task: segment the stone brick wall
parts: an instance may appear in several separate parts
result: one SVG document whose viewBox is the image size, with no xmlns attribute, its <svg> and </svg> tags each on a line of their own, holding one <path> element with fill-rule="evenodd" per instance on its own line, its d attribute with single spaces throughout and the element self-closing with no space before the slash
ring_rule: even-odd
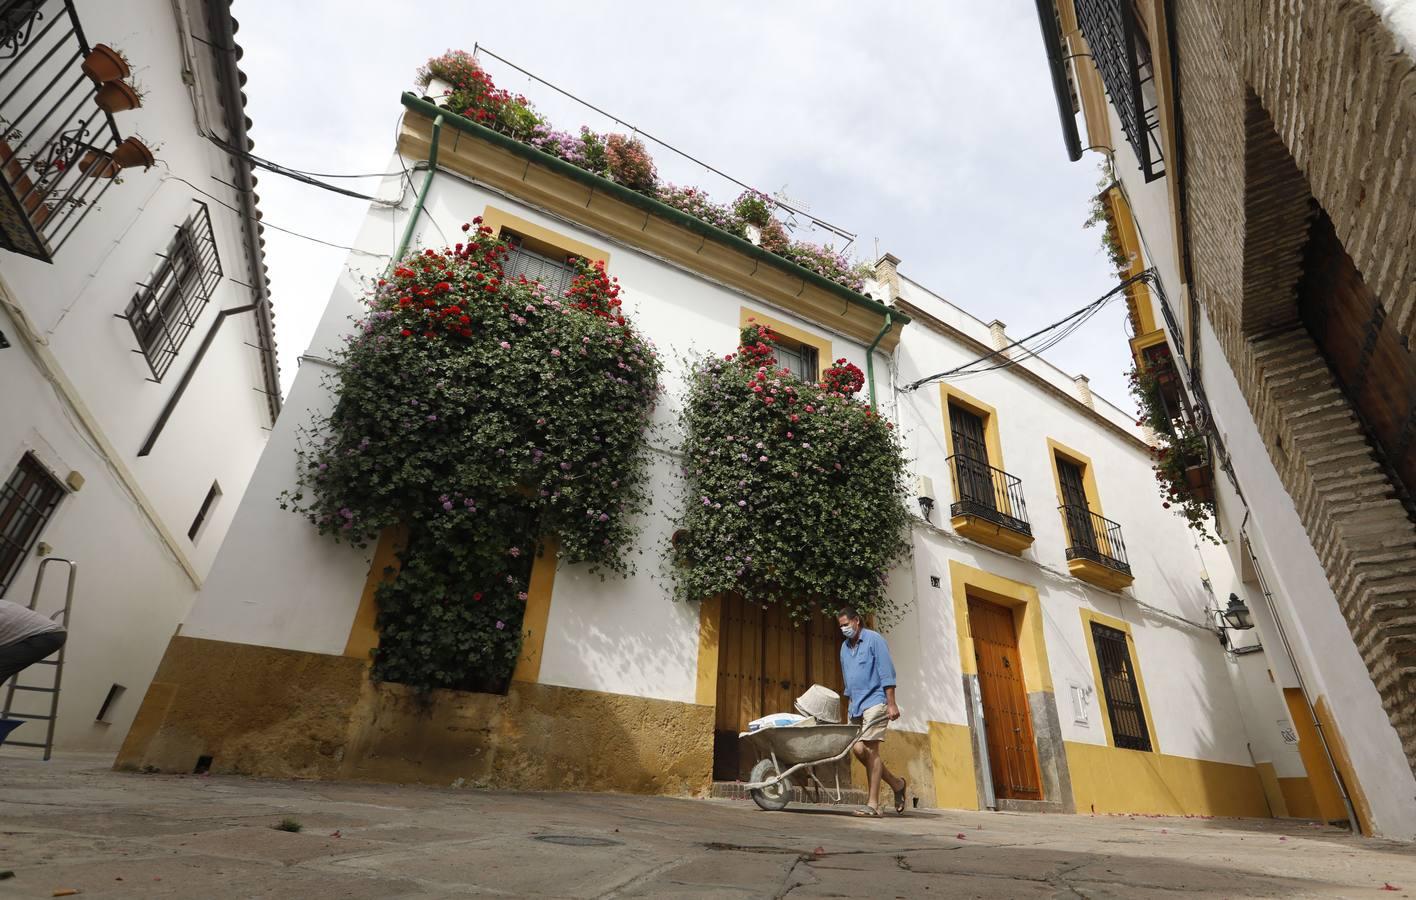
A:
<svg viewBox="0 0 1416 900">
<path fill-rule="evenodd" d="M 1187 174 L 1186 189 L 1195 294 L 1212 324 L 1266 444 L 1271 459 L 1293 501 L 1408 758 L 1416 772 L 1416 529 L 1392 489 L 1346 400 L 1296 315 L 1296 286 L 1314 200 L 1327 211 L 1347 252 L 1408 341 L 1416 347 L 1416 166 L 1416 60 L 1402 51 L 1364 0 L 1190 0 L 1175 4 L 1175 42 L 1178 48 Z"/>
</svg>

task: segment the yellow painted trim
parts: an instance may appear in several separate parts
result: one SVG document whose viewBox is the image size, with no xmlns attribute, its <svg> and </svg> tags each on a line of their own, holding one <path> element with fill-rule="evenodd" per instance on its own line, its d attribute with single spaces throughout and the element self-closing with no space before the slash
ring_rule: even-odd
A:
<svg viewBox="0 0 1416 900">
<path fill-rule="evenodd" d="M 958 534 L 993 548 L 1017 555 L 1034 543 L 1034 537 L 1001 525 L 980 516 L 967 514 L 951 517 L 950 524 Z"/>
<path fill-rule="evenodd" d="M 1250 766 L 1113 748 L 1094 744 L 1066 741 L 1064 745 L 1077 813 L 1131 813 L 1138 814 L 1267 817 L 1271 814 L 1258 770 Z"/>
<path fill-rule="evenodd" d="M 1347 788 L 1348 795 L 1359 821 L 1363 834 L 1370 835 L 1374 833 L 1370 808 L 1363 788 L 1357 777 L 1348 752 L 1344 738 L 1338 730 L 1325 696 L 1321 695 L 1316 698 L 1314 712 L 1318 722 L 1322 724 L 1334 762 Z"/>
<path fill-rule="evenodd" d="M 1053 461 L 1052 470 L 1058 505 L 1062 506 L 1064 502 L 1056 460 L 1059 456 L 1077 465 L 1082 469 L 1084 490 L 1090 510 L 1098 515 L 1104 515 L 1095 479 L 1094 467 L 1089 457 L 1048 436 L 1046 440 Z"/>
<path fill-rule="evenodd" d="M 1078 24 L 1073 3 L 1069 0 L 1058 0 L 1057 5 L 1062 35 L 1067 44 L 1064 50 L 1072 57 L 1073 71 L 1087 132 L 1088 149 L 1113 149 L 1105 89 Z"/>
<path fill-rule="evenodd" d="M 1029 694 L 1039 691 L 1053 692 L 1053 685 L 1043 628 L 1043 613 L 1036 588 L 1031 585 L 1002 577 L 967 565 L 955 560 L 949 560 L 949 573 L 960 652 L 960 667 L 963 674 L 978 674 L 968 616 L 967 596 L 972 595 L 1013 609 L 1018 628 L 1025 688 Z"/>
<path fill-rule="evenodd" d="M 831 341 L 827 338 L 816 335 L 760 312 L 744 306 L 740 308 L 739 328 L 745 328 L 750 323 L 765 325 L 778 335 L 791 341 L 814 348 L 817 352 L 817 379 L 822 378 L 824 371 L 834 363 Z"/>
<path fill-rule="evenodd" d="M 1323 813 L 1315 795 L 1311 780 L 1306 777 L 1277 778 L 1278 785 L 1283 801 L 1283 815 L 1290 817 L 1321 821 L 1328 821 L 1328 817 Z M 1347 816 L 1344 812 L 1333 821 L 1339 821 Z"/>
<path fill-rule="evenodd" d="M 1167 343 L 1166 332 L 1162 329 L 1156 329 L 1149 332 L 1140 334 L 1129 341 L 1132 356 L 1138 368 L 1144 367 L 1143 351 L 1150 347 Z"/>
<path fill-rule="evenodd" d="M 523 637 L 522 650 L 513 674 L 513 681 L 536 683 L 539 679 L 539 671 L 541 666 L 558 559 L 558 540 L 552 535 L 544 539 L 533 564 L 527 591 L 527 599 L 522 622 Z"/>
<path fill-rule="evenodd" d="M 950 402 L 955 403 L 978 416 L 983 420 L 985 432 L 985 442 L 989 465 L 999 469 L 1005 469 L 998 423 L 998 417 L 994 407 L 979 400 L 947 383 L 940 383 L 940 397 L 944 426 L 944 433 L 948 455 L 952 456 L 955 452 L 952 441 L 952 430 L 949 409 Z"/>
<path fill-rule="evenodd" d="M 482 214 L 483 226 L 491 228 L 493 235 L 500 235 L 503 229 L 509 229 L 533 242 L 532 250 L 543 252 L 548 248 L 564 256 L 576 255 L 591 261 L 603 261 L 608 263 L 610 255 L 608 251 L 579 241 L 527 220 L 516 216 L 509 212 L 489 205 Z M 543 245 L 536 248 L 535 244 Z"/>
<path fill-rule="evenodd" d="M 1078 558 L 1067 561 L 1069 575 L 1108 590 L 1117 591 L 1134 584 L 1134 576 L 1089 559 Z"/>
<path fill-rule="evenodd" d="M 346 643 L 343 656 L 367 660 L 380 641 L 377 627 L 377 591 L 382 584 L 393 579 L 399 566 L 398 554 L 406 544 L 408 533 L 404 526 L 386 528 L 380 536 Z"/>
<path fill-rule="evenodd" d="M 1115 224 L 1119 242 L 1129 261 L 1124 275 L 1129 278 L 1139 274 L 1146 269 L 1143 247 L 1133 213 L 1125 196 L 1118 185 L 1113 185 L 1105 192 L 1104 201 Z M 1158 329 L 1149 287 L 1144 284 L 1136 284 L 1127 289 L 1128 303 L 1135 328 L 1139 334 L 1147 334 Z"/>
<path fill-rule="evenodd" d="M 974 765 L 974 749 L 971 729 L 966 725 L 929 721 L 928 726 L 929 751 L 933 778 L 935 806 L 939 808 L 968 809 L 975 810 L 979 808 L 978 793 Z"/>
<path fill-rule="evenodd" d="M 1312 817 L 1328 821 L 1340 821 L 1348 817 L 1338 782 L 1322 746 L 1316 727 L 1314 714 L 1300 687 L 1283 688 L 1283 696 L 1299 741 L 1298 750 L 1305 769 L 1316 809 L 1311 813 Z"/>
<path fill-rule="evenodd" d="M 696 677 L 695 700 L 699 705 L 716 706 L 719 662 L 719 645 L 721 610 L 721 598 L 713 597 L 700 601 L 699 636 Z"/>
<path fill-rule="evenodd" d="M 1289 805 L 1273 764 L 1269 762 L 1259 762 L 1255 767 L 1259 775 L 1271 816 L 1284 818 L 1289 817 Z M 1297 779 L 1305 782 L 1307 779 Z"/>
<path fill-rule="evenodd" d="M 1093 622 L 1122 631 L 1126 636 L 1127 645 L 1151 745 L 1150 753 L 1157 754 L 1161 752 L 1155 726 L 1155 722 L 1149 702 L 1140 660 L 1130 624 L 1087 608 L 1079 609 L 1084 635 L 1092 670 L 1098 707 L 1108 746 L 1115 748 L 1110 718 L 1091 626 Z M 1142 753 L 1143 751 L 1127 750 L 1133 753 Z"/>
</svg>

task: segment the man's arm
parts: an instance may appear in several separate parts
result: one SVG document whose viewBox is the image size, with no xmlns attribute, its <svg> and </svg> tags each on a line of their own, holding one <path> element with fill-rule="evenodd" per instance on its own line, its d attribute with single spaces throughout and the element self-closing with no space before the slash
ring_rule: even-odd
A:
<svg viewBox="0 0 1416 900">
<path fill-rule="evenodd" d="M 900 712 L 895 700 L 896 673 L 888 647 L 883 637 L 877 637 L 877 644 L 876 664 L 878 677 L 885 690 L 888 714 L 891 721 L 897 720 L 900 716 Z"/>
</svg>

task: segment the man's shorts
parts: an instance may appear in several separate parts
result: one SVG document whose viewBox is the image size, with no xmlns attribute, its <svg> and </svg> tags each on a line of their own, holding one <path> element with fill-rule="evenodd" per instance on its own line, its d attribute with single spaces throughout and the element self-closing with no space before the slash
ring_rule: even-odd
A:
<svg viewBox="0 0 1416 900">
<path fill-rule="evenodd" d="M 850 722 L 857 725 L 864 724 L 863 732 L 858 740 L 865 741 L 884 741 L 889 722 L 888 706 L 884 702 L 865 709 L 860 717 L 852 717 Z"/>
</svg>

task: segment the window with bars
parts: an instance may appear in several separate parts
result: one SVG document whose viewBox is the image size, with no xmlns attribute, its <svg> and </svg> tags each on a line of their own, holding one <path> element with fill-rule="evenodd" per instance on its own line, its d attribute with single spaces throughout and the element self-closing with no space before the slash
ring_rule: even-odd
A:
<svg viewBox="0 0 1416 900">
<path fill-rule="evenodd" d="M 1152 747 L 1137 679 L 1125 632 L 1092 621 L 1091 629 L 1114 745 L 1119 748 L 1150 752 Z"/>
<path fill-rule="evenodd" d="M 528 246 L 525 237 L 504 229 L 501 236 L 511 250 L 504 265 L 504 278 L 514 281 L 523 275 L 528 281 L 538 282 L 554 296 L 562 296 L 568 291 L 576 275 L 575 269 L 566 261 L 570 254 L 566 254 L 557 259 L 550 255 L 551 248 L 533 248 Z"/>
<path fill-rule="evenodd" d="M 45 524 L 64 495 L 64 488 L 32 454 L 26 453 L 0 491 L 0 596 L 6 595 L 12 581 Z"/>
<path fill-rule="evenodd" d="M 145 356 L 155 380 L 160 381 L 173 363 L 213 293 L 222 275 L 222 271 L 208 208 L 205 203 L 200 203 L 192 215 L 181 225 L 151 278 L 135 295 L 123 316 L 129 322 L 141 353 Z"/>
<path fill-rule="evenodd" d="M 803 344 L 780 341 L 773 344 L 774 353 L 781 368 L 786 368 L 802 381 L 814 384 L 818 379 L 818 352 L 816 348 Z"/>
</svg>

